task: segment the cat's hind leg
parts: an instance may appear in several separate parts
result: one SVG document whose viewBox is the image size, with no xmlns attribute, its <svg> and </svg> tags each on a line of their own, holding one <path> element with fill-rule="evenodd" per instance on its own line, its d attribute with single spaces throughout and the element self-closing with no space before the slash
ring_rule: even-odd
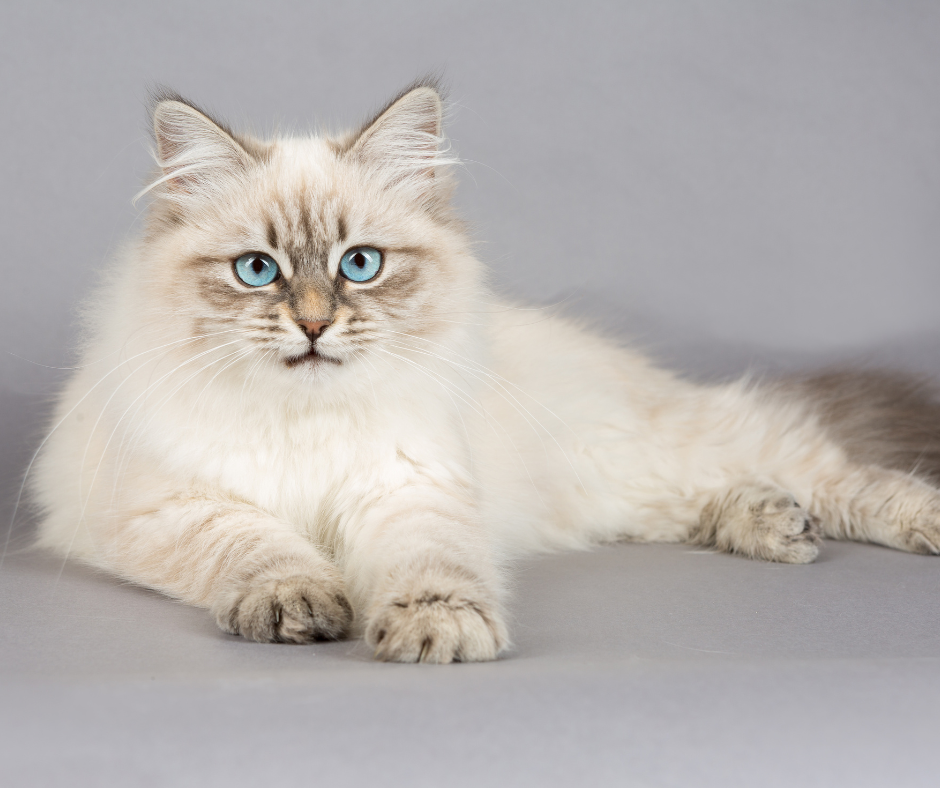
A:
<svg viewBox="0 0 940 788">
<path fill-rule="evenodd" d="M 872 542 L 910 552 L 940 556 L 940 489 L 912 474 L 876 466 L 855 465 L 838 475 L 826 480 L 814 490 L 814 510 L 820 514 L 823 535 L 829 538 Z"/>
<path fill-rule="evenodd" d="M 714 547 L 722 551 L 736 553 L 759 559 L 790 563 L 810 563 L 817 557 L 819 548 L 819 522 L 810 512 L 800 506 L 792 494 L 774 485 L 747 480 L 709 498 L 702 509 L 698 525 L 691 531 L 689 542 Z"/>
</svg>

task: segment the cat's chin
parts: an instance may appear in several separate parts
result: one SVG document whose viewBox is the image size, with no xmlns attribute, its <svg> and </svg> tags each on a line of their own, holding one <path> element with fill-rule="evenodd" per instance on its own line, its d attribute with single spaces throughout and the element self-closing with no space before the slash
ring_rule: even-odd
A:
<svg viewBox="0 0 940 788">
<path fill-rule="evenodd" d="M 286 359 L 284 363 L 290 368 L 303 367 L 309 369 L 342 364 L 340 360 L 318 353 L 315 348 L 311 347 L 309 351 L 301 355 Z"/>
</svg>

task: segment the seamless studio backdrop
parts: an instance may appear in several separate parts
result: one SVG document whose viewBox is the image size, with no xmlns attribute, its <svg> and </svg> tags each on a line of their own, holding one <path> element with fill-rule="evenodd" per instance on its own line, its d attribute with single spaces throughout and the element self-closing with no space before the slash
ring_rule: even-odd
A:
<svg viewBox="0 0 940 788">
<path fill-rule="evenodd" d="M 736 371 L 752 365 L 878 354 L 899 364 L 930 365 L 925 348 L 940 348 L 940 103 L 940 8 L 929 2 L 447 3 L 157 3 L 6 3 L 0 13 L 3 102 L 2 210 L 5 255 L 0 368 L 5 429 L 24 427 L 24 410 L 45 397 L 57 378 L 47 366 L 68 366 L 73 359 L 76 308 L 100 269 L 138 224 L 142 207 L 130 203 L 153 167 L 146 113 L 148 89 L 164 83 L 239 127 L 265 133 L 353 126 L 419 74 L 442 69 L 452 97 L 448 129 L 455 152 L 465 160 L 457 199 L 502 290 L 532 303 L 555 303 L 629 336 L 670 363 L 706 373 Z"/>
<path fill-rule="evenodd" d="M 447 133 L 463 162 L 457 199 L 501 292 L 534 304 L 556 303 L 698 378 L 819 366 L 836 360 L 874 363 L 934 374 L 940 369 L 940 5 L 929 0 L 789 2 L 349 2 L 5 2 L 0 9 L 0 219 L 4 252 L 0 347 L 0 491 L 6 515 L 64 367 L 74 362 L 76 309 L 124 238 L 140 228 L 142 207 L 130 204 L 152 168 L 146 110 L 148 89 L 167 84 L 240 129 L 264 133 L 353 126 L 418 75 L 442 70 L 451 97 Z M 939 726 L 940 564 L 871 547 L 829 546 L 832 563 L 799 568 L 750 565 L 731 557 L 693 557 L 680 547 L 630 547 L 533 562 L 522 572 L 515 603 L 517 652 L 508 662 L 444 674 L 372 665 L 354 645 L 280 651 L 224 640 L 202 614 L 72 568 L 14 558 L 0 573 L 0 681 L 30 681 L 0 716 L 3 762 L 78 786 L 70 765 L 81 765 L 92 785 L 122 774 L 138 785 L 140 763 L 178 785 L 247 778 L 254 767 L 184 733 L 163 740 L 160 759 L 102 712 L 89 724 L 80 709 L 134 707 L 161 732 L 175 696 L 224 730 L 238 693 L 211 683 L 220 675 L 248 683 L 248 720 L 277 720 L 276 692 L 291 696 L 286 718 L 309 722 L 317 707 L 296 701 L 328 674 L 342 722 L 325 733 L 340 742 L 357 709 L 394 709 L 401 690 L 435 754 L 424 753 L 391 718 L 355 735 L 385 738 L 386 772 L 366 758 L 352 764 L 339 742 L 319 761 L 322 774 L 382 775 L 414 785 L 468 784 L 494 767 L 517 784 L 547 785 L 590 772 L 598 784 L 754 784 L 817 784 L 929 784 L 923 731 Z M 842 731 L 842 738 L 769 776 L 760 770 L 774 743 L 762 730 L 801 730 L 821 719 Z M 458 706 L 473 720 L 475 761 L 436 724 Z M 744 597 L 764 599 L 766 611 L 741 631 L 728 623 Z M 674 633 L 660 627 L 669 616 L 645 590 L 658 581 L 675 593 Z M 52 750 L 33 746 L 45 712 L 62 709 Z M 801 624 L 820 593 L 832 618 Z M 713 588 L 726 608 L 705 604 L 688 613 L 703 587 Z M 768 692 L 809 704 L 752 706 Z M 875 713 L 894 730 L 887 748 L 874 734 Z M 264 747 L 276 747 L 280 721 L 262 724 Z M 28 540 L 28 517 L 14 531 L 15 548 Z M 489 702 L 502 710 L 503 730 L 486 713 Z M 563 725 L 548 699 L 559 686 Z M 564 592 L 591 589 L 580 608 Z M 124 735 L 123 762 L 107 739 Z M 792 592 L 806 608 L 777 606 Z M 511 687 L 525 686 L 525 701 L 510 702 Z M 162 695 L 136 683 L 164 681 Z M 715 706 L 704 685 L 730 701 Z M 805 667 L 820 691 L 798 680 Z M 285 674 L 305 690 L 277 684 Z"/>
</svg>

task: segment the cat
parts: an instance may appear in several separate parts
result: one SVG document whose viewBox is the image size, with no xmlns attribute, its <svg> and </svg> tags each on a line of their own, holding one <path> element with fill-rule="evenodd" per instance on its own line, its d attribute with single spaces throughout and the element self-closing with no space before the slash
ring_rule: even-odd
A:
<svg viewBox="0 0 940 788">
<path fill-rule="evenodd" d="M 40 516 L 38 544 L 212 612 L 221 630 L 257 641 L 298 643 L 360 635 L 380 660 L 439 663 L 492 660 L 507 648 L 506 571 L 517 556 L 618 540 L 685 542 L 775 562 L 808 563 L 817 558 L 821 537 L 867 541 L 919 553 L 940 554 L 940 407 L 925 385 L 880 373 L 835 373 L 758 385 L 746 380 L 718 385 L 694 384 L 551 310 L 517 308 L 493 294 L 451 201 L 454 163 L 443 138 L 441 91 L 431 79 L 412 84 L 358 130 L 341 136 L 284 137 L 268 141 L 237 134 L 176 94 L 161 93 L 152 104 L 159 175 L 151 184 L 146 228 L 118 257 L 86 309 L 82 362 L 66 386 L 29 479 Z"/>
</svg>

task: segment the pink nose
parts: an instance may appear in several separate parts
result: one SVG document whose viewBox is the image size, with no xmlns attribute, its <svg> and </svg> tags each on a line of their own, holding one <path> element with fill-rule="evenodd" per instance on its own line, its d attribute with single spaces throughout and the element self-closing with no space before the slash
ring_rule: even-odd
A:
<svg viewBox="0 0 940 788">
<path fill-rule="evenodd" d="M 300 325 L 310 338 L 317 339 L 324 329 L 330 325 L 332 321 L 328 320 L 315 321 L 301 320 L 297 320 L 298 325 Z"/>
</svg>

